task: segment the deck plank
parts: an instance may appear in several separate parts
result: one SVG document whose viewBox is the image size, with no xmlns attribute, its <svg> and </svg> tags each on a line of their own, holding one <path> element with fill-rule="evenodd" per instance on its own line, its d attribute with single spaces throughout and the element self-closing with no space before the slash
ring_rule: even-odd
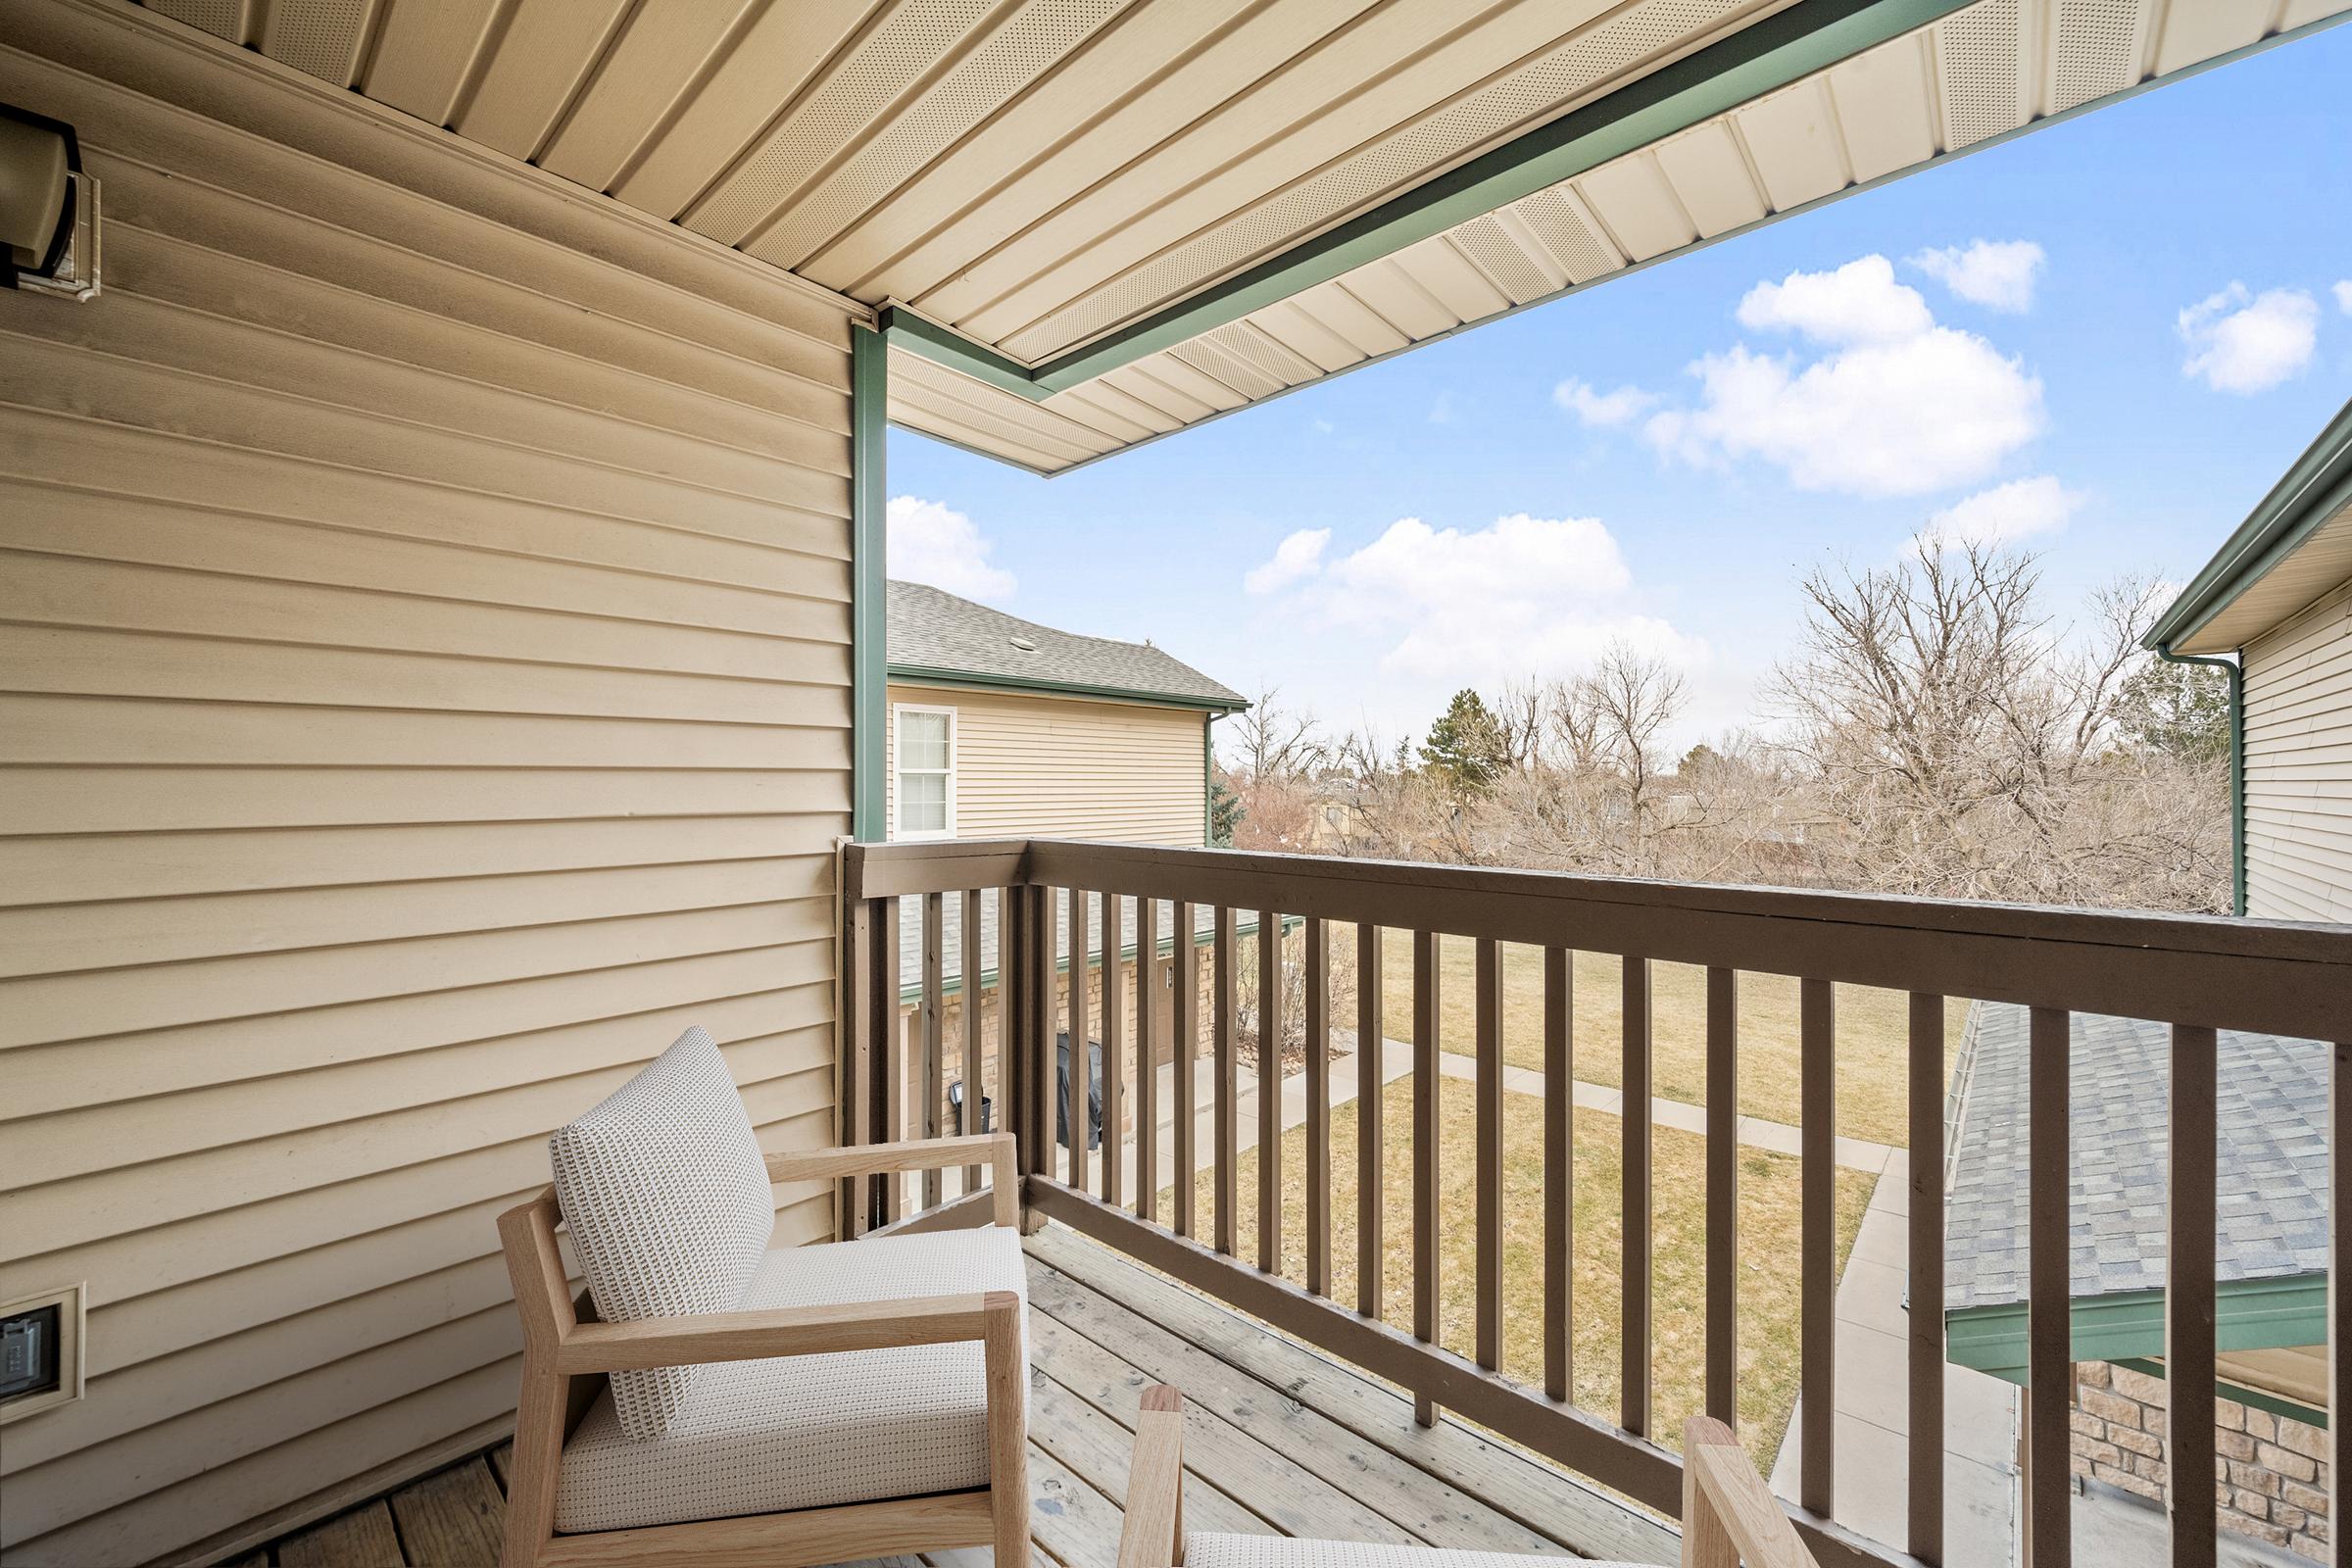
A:
<svg viewBox="0 0 2352 1568">
<path fill-rule="evenodd" d="M 506 1503 L 485 1457 L 477 1456 L 471 1460 L 434 1473 L 394 1493 L 389 1501 L 409 1562 L 433 1568 L 496 1568 Z"/>
<path fill-rule="evenodd" d="M 1635 1513 L 1556 1468 L 1447 1419 L 1423 1429 L 1412 1422 L 1411 1400 L 1058 1226 L 1028 1239 L 1033 1258 L 1051 1267 L 1033 1276 L 1033 1293 L 1065 1322 L 1085 1313 L 1142 1331 L 1163 1356 L 1172 1346 L 1189 1372 L 1172 1370 L 1158 1374 L 1196 1395 L 1186 1376 L 1213 1376 L 1213 1363 L 1222 1362 L 1335 1426 L 1420 1471 L 1405 1494 L 1432 1497 L 1432 1480 L 1449 1488 L 1441 1540 L 1383 1504 L 1365 1475 L 1345 1484 L 1352 1494 L 1434 1544 L 1494 1550 L 1567 1551 L 1607 1560 L 1671 1563 L 1679 1557 L 1680 1537 L 1671 1527 Z M 1265 1434 L 1275 1400 L 1263 1400 L 1242 1423 Z M 1310 1442 L 1288 1441 L 1285 1450 L 1326 1462 Z M 1151 1363 L 1122 1348 L 1122 1354 L 1152 1371 Z M 1057 1274 L 1077 1291 L 1054 1285 Z"/>
<path fill-rule="evenodd" d="M 510 1441 L 499 1445 L 488 1452 L 487 1458 L 502 1494 L 509 1489 L 514 1443 Z"/>
<path fill-rule="evenodd" d="M 1188 1399 L 1185 1448 L 1188 1471 L 1234 1498 L 1271 1529 L 1287 1535 L 1411 1544 L 1418 1539 L 1298 1463 L 1291 1456 L 1231 1424 L 1198 1399 Z M 1122 1463 L 1133 1443 L 1132 1428 L 1142 1390 L 1160 1380 L 1113 1354 L 1039 1307 L 1031 1315 L 1030 1339 L 1038 1363 L 1053 1379 L 1119 1424 L 1115 1442 Z M 1124 1482 L 1110 1491 L 1124 1497 Z"/>
<path fill-rule="evenodd" d="M 377 1498 L 277 1543 L 275 1552 L 280 1568 L 406 1568 L 400 1541 L 385 1500 Z"/>
<path fill-rule="evenodd" d="M 1113 1503 L 1123 1516 L 1134 1435 L 1105 1413 L 1049 1377 L 1033 1382 L 1029 1420 L 1032 1447 L 1043 1452 Z M 1278 1533 L 1222 1488 L 1195 1466 L 1188 1464 L 1184 1502 L 1187 1520 L 1200 1528 L 1228 1533 L 1269 1535 Z M 1113 1554 L 1087 1566 L 1098 1568 L 1116 1560 Z"/>
</svg>

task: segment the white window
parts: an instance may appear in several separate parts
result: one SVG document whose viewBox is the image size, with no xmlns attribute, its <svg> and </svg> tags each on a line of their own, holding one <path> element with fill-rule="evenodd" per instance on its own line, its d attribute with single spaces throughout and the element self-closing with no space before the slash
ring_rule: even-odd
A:
<svg viewBox="0 0 2352 1568">
<path fill-rule="evenodd" d="M 896 754 L 894 771 L 896 837 L 903 839 L 953 837 L 956 818 L 955 755 L 956 710 L 900 706 L 895 710 Z"/>
</svg>

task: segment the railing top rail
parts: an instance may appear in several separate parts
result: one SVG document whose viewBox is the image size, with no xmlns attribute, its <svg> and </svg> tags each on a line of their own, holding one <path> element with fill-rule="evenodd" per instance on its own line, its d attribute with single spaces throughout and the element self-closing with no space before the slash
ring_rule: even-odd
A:
<svg viewBox="0 0 2352 1568">
<path fill-rule="evenodd" d="M 2327 1040 L 2352 1039 L 2352 928 L 2223 917 L 2037 906 L 1838 892 L 1597 877 L 1572 873 L 1202 849 L 1032 839 L 849 846 L 844 878 L 854 898 L 979 886 L 1036 884 L 1245 907 L 1274 907 L 1290 913 L 1968 997 Z"/>
</svg>

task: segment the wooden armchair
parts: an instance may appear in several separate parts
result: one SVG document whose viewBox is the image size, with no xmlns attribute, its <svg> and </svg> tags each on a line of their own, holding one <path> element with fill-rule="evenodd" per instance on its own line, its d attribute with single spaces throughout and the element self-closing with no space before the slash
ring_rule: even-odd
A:
<svg viewBox="0 0 2352 1568">
<path fill-rule="evenodd" d="M 1555 1567 L 1559 1559 L 1421 1547 L 1298 1541 L 1290 1538 L 1185 1532 L 1182 1521 L 1182 1400 L 1179 1391 L 1161 1384 L 1144 1392 L 1116 1568 L 1491 1568 L 1509 1561 Z M 1702 1415 L 1686 1423 L 1682 1568 L 1819 1568 L 1728 1427 Z"/>
<path fill-rule="evenodd" d="M 721 1143 L 733 1176 L 794 1182 L 990 1163 L 997 1186 L 990 1227 L 775 1250 L 757 1256 L 737 1309 L 643 1315 L 607 1323 L 568 1291 L 555 1228 L 563 1215 L 556 1187 L 500 1216 L 499 1227 L 523 1327 L 523 1365 L 502 1563 L 505 1568 L 736 1564 L 785 1568 L 992 1544 L 1002 1561 L 1025 1562 L 1029 1549 L 1025 1409 L 1027 1380 L 1013 1140 L 1004 1134 L 943 1139 L 737 1158 L 732 1125 L 710 1132 L 709 1118 L 686 1129 Z M 630 1434 L 615 1397 L 628 1377 L 692 1376 L 672 1386 L 655 1435 Z M 674 1186 L 704 1197 L 710 1172 L 685 1148 Z M 677 1090 L 666 1083 L 623 1111 L 655 1125 Z M 589 1268 L 592 1291 L 612 1301 L 631 1298 Z M 660 1236 L 627 1251 L 635 1264 L 663 1255 Z M 696 1071 L 726 1074 L 713 1047 Z M 592 1244 L 572 1225 L 586 1266 Z"/>
</svg>

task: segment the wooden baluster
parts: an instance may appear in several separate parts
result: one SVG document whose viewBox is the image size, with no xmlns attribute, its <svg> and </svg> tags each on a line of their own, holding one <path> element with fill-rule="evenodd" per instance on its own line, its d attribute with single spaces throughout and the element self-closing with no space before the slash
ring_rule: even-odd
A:
<svg viewBox="0 0 2352 1568">
<path fill-rule="evenodd" d="M 1281 1057 L 1282 916 L 1269 907 L 1259 911 L 1257 943 L 1258 970 L 1257 1066 L 1255 1076 L 1257 1102 L 1257 1263 L 1262 1272 L 1279 1273 L 1281 1266 L 1282 1207 L 1282 1068 Z"/>
<path fill-rule="evenodd" d="M 1476 1282 L 1475 1324 L 1476 1357 L 1482 1368 L 1500 1369 L 1502 1319 L 1502 1200 L 1503 1111 L 1500 952 L 1494 939 L 1479 939 L 1475 952 L 1475 1088 Z"/>
<path fill-rule="evenodd" d="M 959 964 L 961 1007 L 960 1078 L 963 1097 L 962 1112 L 954 1131 L 960 1136 L 979 1132 L 979 1114 L 986 1098 L 984 1051 L 987 994 L 984 984 L 983 929 L 983 894 L 976 888 L 961 893 Z M 981 1190 L 983 1166 L 971 1163 L 963 1168 L 963 1192 L 967 1195 Z M 1003 932 L 1000 924 L 1000 1013 L 1002 1009 L 1003 956 Z"/>
<path fill-rule="evenodd" d="M 1158 900 L 1145 896 L 1137 902 L 1136 1071 L 1134 1102 L 1136 1126 L 1136 1213 L 1144 1220 L 1156 1222 L 1158 1176 L 1156 1028 Z"/>
<path fill-rule="evenodd" d="M 866 1142 L 867 1104 L 871 1095 L 871 1063 L 873 1053 L 873 1021 L 868 994 L 872 988 L 873 904 L 859 899 L 847 907 L 841 1000 L 845 1036 L 839 1078 L 840 1106 L 838 1139 L 846 1147 Z M 836 1240 L 852 1240 L 867 1231 L 869 1218 L 864 1200 L 866 1183 L 850 1176 L 836 1182 Z"/>
<path fill-rule="evenodd" d="M 1173 1092 L 1174 1227 L 1178 1234 L 1191 1239 L 1197 1236 L 1197 1073 L 1199 1051 L 1197 917 L 1194 905 L 1179 900 L 1171 906 L 1172 968 Z"/>
<path fill-rule="evenodd" d="M 1032 903 L 1033 930 L 1032 956 L 1035 990 L 1032 1016 L 1035 1033 L 1031 1046 L 1032 1078 L 1029 1116 L 1034 1133 L 1032 1173 L 1055 1179 L 1059 1173 L 1056 1103 L 1057 1080 L 1056 1040 L 1059 1016 L 1059 972 L 1061 954 L 1056 902 L 1051 889 L 1034 889 Z"/>
<path fill-rule="evenodd" d="M 1945 1036 L 1944 998 L 1916 992 L 1909 997 L 1909 1255 L 1908 1259 L 1909 1391 L 1908 1544 L 1913 1556 L 1932 1566 L 1942 1561 L 1945 1352 L 1944 1336 L 1943 1112 Z"/>
<path fill-rule="evenodd" d="M 1550 1399 L 1567 1402 L 1573 1396 L 1573 1245 L 1574 1064 L 1572 1013 L 1573 972 L 1569 952 L 1555 947 L 1544 949 L 1544 1353 L 1545 1391 Z"/>
<path fill-rule="evenodd" d="M 1705 1243 L 1705 1406 L 1708 1414 L 1738 1432 L 1738 1335 L 1739 1135 L 1737 971 L 1710 966 L 1706 979 L 1706 1124 L 1704 1152 L 1706 1175 Z"/>
<path fill-rule="evenodd" d="M 1385 1034 L 1382 1001 L 1382 937 L 1379 925 L 1367 921 L 1357 926 L 1357 1311 L 1376 1320 L 1381 1315 L 1385 1262 L 1383 1250 L 1384 1165 Z"/>
<path fill-rule="evenodd" d="M 2173 1563 L 2179 1568 L 2213 1568 L 2217 1553 L 2217 1498 L 2213 1484 L 2215 1412 L 2217 1177 L 2217 1038 L 2215 1029 L 2175 1024 L 2171 1033 L 2165 1373 L 2168 1388 L 2167 1453 Z"/>
<path fill-rule="evenodd" d="M 872 999 L 878 1033 L 874 1054 L 875 1082 L 882 1095 L 876 1106 L 882 1120 L 868 1133 L 873 1142 L 892 1141 L 906 1137 L 906 1051 L 900 972 L 901 912 L 897 898 L 878 900 L 874 943 L 876 977 Z M 877 1223 L 887 1224 L 901 1217 L 904 1177 L 894 1173 L 875 1178 L 881 1192 Z"/>
<path fill-rule="evenodd" d="M 2029 1114 L 2029 1178 L 2028 1465 L 2025 1485 L 2029 1496 L 2028 1560 L 2034 1568 L 2066 1568 L 2071 1561 L 2070 1456 L 2074 1374 L 2071 1349 L 2069 1148 L 2071 1019 L 2066 1009 L 2035 1006 L 2030 1011 Z"/>
<path fill-rule="evenodd" d="M 1216 1251 L 1233 1256 L 1237 1248 L 1238 1083 L 1237 1047 L 1238 996 L 1235 911 L 1228 906 L 1215 908 L 1212 961 L 1213 1154 L 1216 1205 L 1214 1236 Z"/>
<path fill-rule="evenodd" d="M 1125 1113 L 1124 1084 L 1126 1071 L 1122 986 L 1124 971 L 1122 899 L 1107 892 L 1102 896 L 1102 993 L 1103 1063 L 1102 1113 L 1101 1192 L 1103 1201 L 1115 1207 L 1122 1203 L 1123 1152 L 1122 1123 Z"/>
<path fill-rule="evenodd" d="M 1066 1184 L 1081 1193 L 1087 1189 L 1091 1120 L 1089 1109 L 1093 1082 L 1090 1003 L 1090 896 L 1075 886 L 1068 891 L 1068 1078 L 1065 1109 L 1068 1155 Z"/>
<path fill-rule="evenodd" d="M 1441 1285 L 1440 1166 L 1440 980 L 1438 936 L 1430 931 L 1413 932 L 1414 1102 L 1413 1193 L 1414 1336 L 1427 1345 L 1437 1343 Z M 1424 1427 L 1435 1424 L 1436 1402 L 1426 1396 L 1415 1395 L 1415 1420 Z"/>
<path fill-rule="evenodd" d="M 1652 1097 L 1651 970 L 1649 958 L 1627 955 L 1622 960 L 1621 1269 L 1621 1427 L 1637 1436 L 1648 1436 L 1651 1404 L 1652 1210 L 1651 1195 Z"/>
<path fill-rule="evenodd" d="M 944 1072 L 945 905 L 943 893 L 932 892 L 922 897 L 920 1021 L 919 1136 L 930 1140 L 941 1136 L 945 1079 Z M 929 1168 L 920 1174 L 920 1200 L 923 1208 L 936 1207 L 944 1198 L 944 1172 Z"/>
<path fill-rule="evenodd" d="M 1031 1167 L 1030 1131 L 1027 1123 L 1028 1047 L 1034 1030 L 1029 1019 L 1034 965 L 1030 956 L 1029 889 L 1007 887 L 999 893 L 999 968 L 1001 999 L 997 1052 L 1000 1097 L 995 1108 L 998 1126 L 1015 1136 L 1018 1152 L 1015 1170 L 1024 1173 Z"/>
<path fill-rule="evenodd" d="M 1303 935 L 1304 1079 L 1306 1143 L 1305 1206 L 1307 1290 L 1316 1297 L 1328 1297 L 1330 1290 L 1331 1244 L 1330 1231 L 1330 1115 L 1327 924 L 1322 918 L 1308 918 Z"/>
<path fill-rule="evenodd" d="M 2352 1411 L 2352 1283 L 2345 1272 L 2352 1267 L 2352 1252 L 2343 1243 L 2352 1223 L 2352 1042 L 2335 1042 L 2332 1047 L 2328 1102 L 2328 1210 L 2329 1265 L 2327 1292 L 2327 1387 L 2330 1411 Z M 2331 1420 L 2328 1429 L 2329 1476 L 2329 1529 L 2335 1562 L 2342 1568 L 2347 1558 L 2348 1508 L 2352 1486 L 2347 1486 L 2345 1464 L 2352 1461 L 2352 1448 L 2342 1439 L 2352 1420 Z"/>
<path fill-rule="evenodd" d="M 1799 1492 L 1803 1506 L 1824 1517 L 1832 1513 L 1834 1496 L 1836 1245 L 1835 990 L 1830 981 L 1808 978 L 1800 980 L 1800 1384 L 1802 1402 Z"/>
</svg>

